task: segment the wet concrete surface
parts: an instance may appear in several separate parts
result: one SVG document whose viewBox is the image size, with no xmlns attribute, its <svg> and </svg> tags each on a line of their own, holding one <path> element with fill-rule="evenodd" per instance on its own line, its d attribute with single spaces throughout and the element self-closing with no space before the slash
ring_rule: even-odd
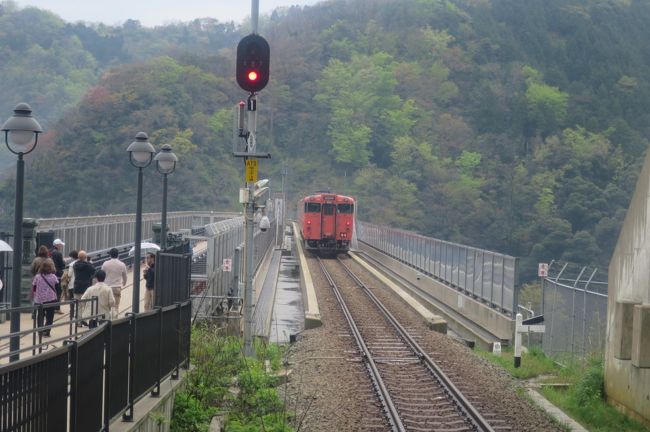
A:
<svg viewBox="0 0 650 432">
<path fill-rule="evenodd" d="M 291 335 L 295 335 L 304 329 L 304 314 L 302 300 L 302 293 L 300 283 L 300 273 L 297 260 L 293 256 L 283 255 L 281 259 L 272 318 L 269 341 L 275 343 L 289 343 Z"/>
</svg>

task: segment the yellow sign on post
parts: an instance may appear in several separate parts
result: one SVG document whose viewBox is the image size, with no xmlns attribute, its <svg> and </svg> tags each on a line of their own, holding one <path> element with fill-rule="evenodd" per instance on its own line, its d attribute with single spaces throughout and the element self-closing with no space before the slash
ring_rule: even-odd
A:
<svg viewBox="0 0 650 432">
<path fill-rule="evenodd" d="M 257 182 L 258 178 L 258 161 L 253 159 L 251 160 L 247 160 L 246 163 L 246 173 L 245 171 L 246 182 Z"/>
</svg>

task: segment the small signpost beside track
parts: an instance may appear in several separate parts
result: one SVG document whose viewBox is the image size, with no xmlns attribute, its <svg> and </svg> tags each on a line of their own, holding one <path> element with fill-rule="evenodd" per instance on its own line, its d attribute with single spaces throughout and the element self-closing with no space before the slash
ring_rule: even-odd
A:
<svg viewBox="0 0 650 432">
<path fill-rule="evenodd" d="M 515 337 L 514 346 L 514 367 L 518 369 L 521 365 L 521 352 L 522 344 L 521 337 L 522 333 L 545 333 L 545 326 L 542 324 L 544 320 L 544 316 L 542 315 L 530 318 L 524 321 L 521 313 L 517 313 L 516 316 Z"/>
</svg>

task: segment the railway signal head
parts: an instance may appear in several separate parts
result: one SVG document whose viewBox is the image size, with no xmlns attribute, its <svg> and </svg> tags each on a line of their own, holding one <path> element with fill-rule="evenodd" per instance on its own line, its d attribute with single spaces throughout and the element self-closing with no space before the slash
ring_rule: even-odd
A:
<svg viewBox="0 0 650 432">
<path fill-rule="evenodd" d="M 251 93 L 258 92 L 265 88 L 269 80 L 270 48 L 266 40 L 261 36 L 254 34 L 250 34 L 242 39 L 239 43 L 237 48 L 236 77 L 239 86 L 243 89 Z"/>
</svg>

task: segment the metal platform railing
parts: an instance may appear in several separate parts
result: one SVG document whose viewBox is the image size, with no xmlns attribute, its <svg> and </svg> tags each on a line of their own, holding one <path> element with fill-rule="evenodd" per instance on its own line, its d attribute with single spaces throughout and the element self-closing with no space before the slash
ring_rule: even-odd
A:
<svg viewBox="0 0 650 432">
<path fill-rule="evenodd" d="M 36 430 L 82 432 L 108 430 L 110 422 L 120 416 L 130 422 L 133 418 L 134 403 L 149 393 L 159 396 L 161 382 L 170 375 L 173 380 L 179 377 L 179 367 L 189 367 L 191 323 L 190 302 L 167 307 L 128 316 L 114 321 L 94 321 L 94 328 L 62 341 L 63 345 L 21 360 L 0 366 L 0 429 L 11 431 Z"/>
</svg>

